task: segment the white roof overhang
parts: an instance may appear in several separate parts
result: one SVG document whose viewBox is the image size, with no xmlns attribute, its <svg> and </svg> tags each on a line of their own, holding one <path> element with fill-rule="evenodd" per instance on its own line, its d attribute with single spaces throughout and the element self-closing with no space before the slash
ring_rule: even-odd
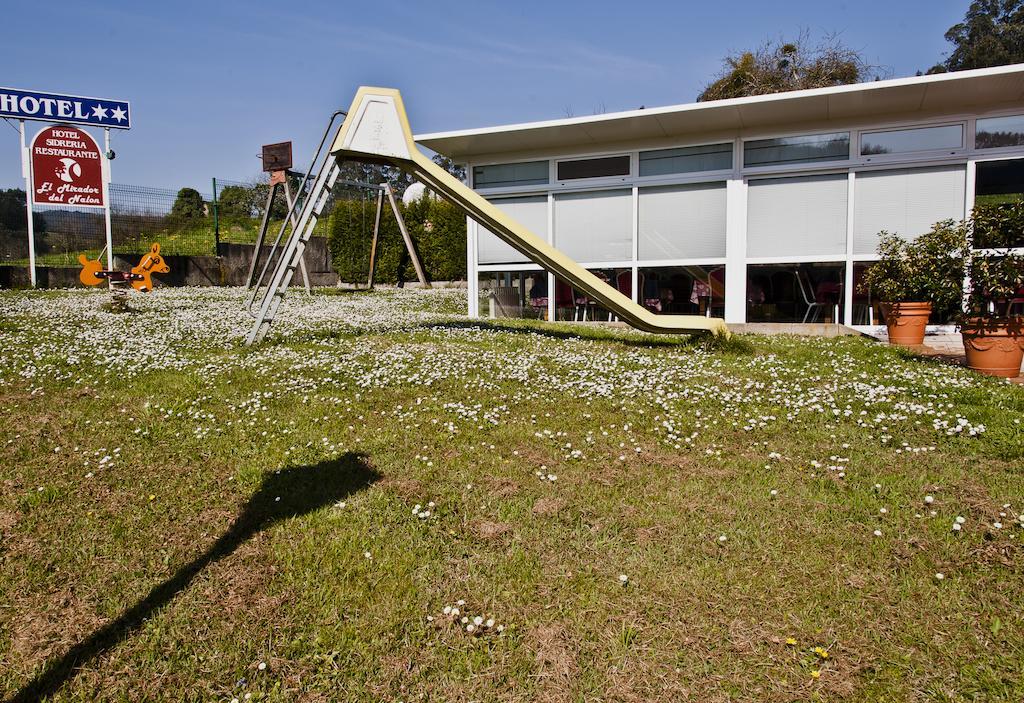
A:
<svg viewBox="0 0 1024 703">
<path fill-rule="evenodd" d="M 773 126 L 807 123 L 851 122 L 876 115 L 900 115 L 952 113 L 1019 105 L 1024 101 L 1024 63 L 999 67 L 723 100 L 644 109 L 582 117 L 417 135 L 415 142 L 457 160 L 475 155 L 574 149 L 612 143 L 661 140 L 688 134 L 731 131 L 752 131 Z"/>
</svg>

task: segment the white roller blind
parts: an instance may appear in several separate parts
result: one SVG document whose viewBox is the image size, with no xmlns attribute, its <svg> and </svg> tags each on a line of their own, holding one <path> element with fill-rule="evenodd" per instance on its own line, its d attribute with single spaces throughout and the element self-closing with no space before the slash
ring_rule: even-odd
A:
<svg viewBox="0 0 1024 703">
<path fill-rule="evenodd" d="M 879 232 L 883 230 L 897 234 L 910 240 L 931 229 L 933 224 L 944 219 L 964 219 L 966 167 L 960 165 L 913 169 L 904 169 L 856 173 L 855 180 L 854 253 L 868 255 L 876 253 Z"/>
<path fill-rule="evenodd" d="M 491 201 L 505 213 L 525 226 L 546 242 L 548 235 L 548 211 L 547 196 L 499 199 Z M 528 258 L 503 241 L 492 232 L 480 225 L 478 232 L 478 263 L 483 264 L 516 263 L 529 262 Z"/>
<path fill-rule="evenodd" d="M 630 189 L 555 195 L 554 210 L 555 246 L 568 256 L 580 262 L 599 262 L 632 260 L 632 194 Z"/>
<path fill-rule="evenodd" d="M 750 181 L 748 189 L 747 255 L 753 257 L 824 255 L 843 255 L 846 251 L 848 177 L 845 173 L 815 176 L 767 179 Z"/>
<path fill-rule="evenodd" d="M 726 252 L 726 188 L 724 182 L 647 188 L 639 189 L 639 234 L 638 251 L 640 260 L 724 257 Z"/>
</svg>

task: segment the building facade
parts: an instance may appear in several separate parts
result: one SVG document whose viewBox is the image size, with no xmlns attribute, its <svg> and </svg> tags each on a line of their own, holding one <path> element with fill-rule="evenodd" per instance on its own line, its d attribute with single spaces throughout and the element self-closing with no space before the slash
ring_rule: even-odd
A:
<svg viewBox="0 0 1024 703">
<path fill-rule="evenodd" d="M 416 136 L 416 141 L 466 165 L 470 185 L 523 224 L 654 312 L 723 315 L 727 322 L 836 322 L 860 327 L 879 324 L 877 302 L 859 281 L 875 257 L 879 233 L 887 230 L 912 240 L 940 220 L 965 218 L 977 202 L 1002 202 L 1020 198 L 1024 190 L 1024 65 L 550 121 Z M 469 307 L 473 316 L 529 316 L 550 319 L 605 319 L 607 313 L 533 263 L 472 220 L 468 225 Z"/>
</svg>

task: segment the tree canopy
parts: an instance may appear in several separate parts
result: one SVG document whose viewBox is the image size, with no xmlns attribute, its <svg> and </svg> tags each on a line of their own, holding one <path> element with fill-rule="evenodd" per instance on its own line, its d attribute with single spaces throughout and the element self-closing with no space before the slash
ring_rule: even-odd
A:
<svg viewBox="0 0 1024 703">
<path fill-rule="evenodd" d="M 171 209 L 171 216 L 178 219 L 195 219 L 204 217 L 205 213 L 205 203 L 200 193 L 192 188 L 186 187 L 180 189 L 177 194 Z"/>
<path fill-rule="evenodd" d="M 953 50 L 945 60 L 930 69 L 927 73 L 937 73 L 990 67 L 1024 62 L 1024 0 L 972 0 L 963 20 L 950 28 L 945 34 L 945 39 L 953 45 Z"/>
<path fill-rule="evenodd" d="M 19 232 L 27 231 L 26 202 L 26 192 L 22 189 L 15 188 L 11 189 L 0 190 L 0 230 Z M 46 219 L 39 213 L 34 211 L 33 216 L 34 230 L 37 235 L 46 231 Z"/>
<path fill-rule="evenodd" d="M 855 83 L 869 79 L 872 69 L 858 52 L 841 44 L 835 37 L 827 37 L 817 45 L 811 43 L 805 31 L 793 41 L 770 40 L 757 49 L 726 56 L 721 74 L 697 96 L 698 101 L 706 101 L 750 96 L 813 88 L 827 87 Z"/>
</svg>

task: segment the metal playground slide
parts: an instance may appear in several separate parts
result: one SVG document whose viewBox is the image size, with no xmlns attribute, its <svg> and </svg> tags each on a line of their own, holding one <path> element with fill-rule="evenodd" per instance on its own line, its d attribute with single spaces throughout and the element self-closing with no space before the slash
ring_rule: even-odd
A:
<svg viewBox="0 0 1024 703">
<path fill-rule="evenodd" d="M 275 313 L 329 191 L 338 176 L 338 164 L 346 160 L 392 165 L 412 174 L 429 188 L 451 200 L 469 216 L 534 262 L 594 300 L 625 322 L 642 331 L 669 334 L 702 332 L 729 335 L 724 320 L 696 315 L 657 315 L 634 302 L 539 237 L 434 163 L 420 151 L 414 142 L 400 93 L 396 89 L 361 87 L 357 93 L 300 215 L 299 222 L 264 295 L 255 327 L 247 340 L 250 344 L 263 338 Z"/>
</svg>

